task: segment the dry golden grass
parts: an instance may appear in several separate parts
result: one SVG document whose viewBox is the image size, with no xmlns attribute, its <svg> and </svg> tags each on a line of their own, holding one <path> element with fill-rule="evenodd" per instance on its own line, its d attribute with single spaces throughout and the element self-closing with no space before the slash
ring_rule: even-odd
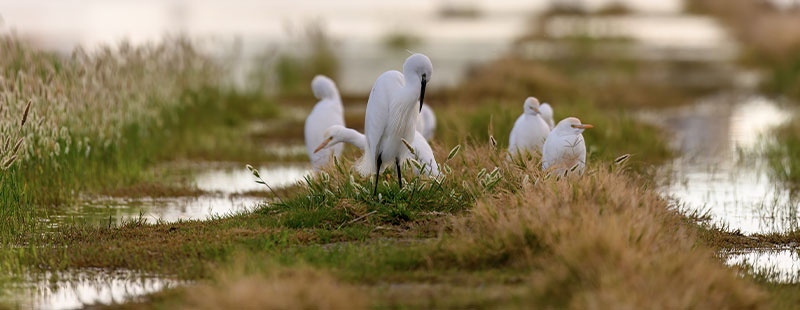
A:
<svg viewBox="0 0 800 310">
<path fill-rule="evenodd" d="M 278 310 L 305 309 L 309 310 L 366 309 L 366 300 L 357 289 L 336 280 L 331 276 L 323 272 L 310 269 L 297 268 L 276 270 L 267 275 L 259 274 L 247 274 L 243 272 L 229 273 L 222 274 L 216 284 L 202 284 L 186 288 L 185 298 L 186 302 L 184 309 L 203 309 L 207 310 L 218 309 L 261 309 Z"/>
<path fill-rule="evenodd" d="M 747 309 L 762 308 L 763 294 L 755 285 L 737 275 L 735 270 L 725 267 L 714 255 L 713 251 L 699 242 L 693 227 L 686 224 L 680 215 L 670 209 L 664 200 L 638 180 L 616 168 L 594 164 L 584 177 L 562 178 L 546 177 L 534 163 L 503 186 L 507 190 L 479 201 L 470 215 L 455 220 L 442 240 L 439 251 L 431 254 L 430 264 L 470 269 L 510 267 L 528 271 L 529 293 L 524 298 L 530 303 L 546 307 L 584 309 L 690 309 Z"/>
</svg>

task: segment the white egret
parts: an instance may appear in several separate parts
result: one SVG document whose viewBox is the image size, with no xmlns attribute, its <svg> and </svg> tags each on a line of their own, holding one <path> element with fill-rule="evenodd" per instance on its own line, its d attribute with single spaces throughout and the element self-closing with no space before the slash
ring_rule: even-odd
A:
<svg viewBox="0 0 800 310">
<path fill-rule="evenodd" d="M 582 134 L 585 129 L 594 128 L 589 124 L 582 124 L 578 118 L 573 117 L 569 117 L 560 121 L 551 133 L 549 134 L 543 147 L 543 162 L 542 166 L 543 170 L 551 169 L 556 173 L 560 175 L 565 173 L 566 169 L 576 168 L 578 174 L 582 174 L 584 170 L 586 162 L 586 151 L 585 142 Z"/>
<path fill-rule="evenodd" d="M 378 175 L 386 166 L 394 163 L 398 169 L 398 181 L 402 187 L 400 161 L 408 150 L 403 146 L 402 139 L 413 143 L 415 136 L 417 119 L 424 100 L 424 96 L 426 85 L 432 75 L 432 63 L 427 56 L 420 54 L 414 54 L 407 58 L 403 66 L 403 73 L 394 70 L 385 72 L 376 80 L 369 97 L 366 110 L 365 121 L 365 133 L 367 140 L 367 147 L 358 168 L 362 175 L 375 174 L 375 187 L 373 192 L 377 194 Z"/>
<path fill-rule="evenodd" d="M 548 103 L 544 103 L 540 105 L 539 109 L 541 114 L 540 115 L 542 118 L 548 125 L 551 131 L 555 126 L 554 119 L 554 113 L 552 108 Z"/>
<path fill-rule="evenodd" d="M 436 120 L 435 115 L 429 105 L 424 104 L 420 110 L 420 114 L 417 121 L 417 131 L 419 131 L 426 140 L 432 139 L 435 132 L 436 126 Z"/>
<path fill-rule="evenodd" d="M 508 151 L 511 156 L 521 153 L 528 152 L 541 152 L 542 146 L 550 131 L 550 129 L 546 122 L 540 117 L 539 102 L 535 97 L 528 97 L 525 101 L 523 114 L 517 119 L 510 134 L 509 141 L 509 147 Z"/>
<path fill-rule="evenodd" d="M 315 152 L 334 146 L 340 143 L 348 143 L 364 151 L 366 147 L 366 137 L 362 134 L 355 130 L 337 125 L 329 127 L 325 132 L 324 141 L 316 148 Z M 424 165 L 421 172 L 416 166 L 414 170 L 417 175 L 422 174 L 437 177 L 439 173 L 438 165 L 433 154 L 431 147 L 421 133 L 416 132 L 414 140 L 410 146 L 415 150 L 416 156 L 414 157 L 419 163 Z"/>
<path fill-rule="evenodd" d="M 316 98 L 320 100 L 315 106 L 305 121 L 304 131 L 306 148 L 313 168 L 317 170 L 322 168 L 330 162 L 331 156 L 339 156 L 342 150 L 343 146 L 339 145 L 321 152 L 314 152 L 315 148 L 324 140 L 324 132 L 329 126 L 338 125 L 344 126 L 343 105 L 335 83 L 330 78 L 320 75 L 316 75 L 313 79 L 311 83 L 312 90 Z"/>
</svg>

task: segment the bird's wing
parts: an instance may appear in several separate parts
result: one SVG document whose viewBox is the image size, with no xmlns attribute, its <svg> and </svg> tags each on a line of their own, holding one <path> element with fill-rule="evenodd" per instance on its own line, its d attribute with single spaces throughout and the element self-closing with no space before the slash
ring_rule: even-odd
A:
<svg viewBox="0 0 800 310">
<path fill-rule="evenodd" d="M 558 163 L 561 159 L 564 152 L 564 148 L 566 147 L 566 141 L 563 136 L 561 136 L 554 132 L 551 132 L 547 137 L 542 150 L 543 156 L 543 168 L 546 169 Z"/>
<path fill-rule="evenodd" d="M 435 159 L 432 149 L 421 133 L 417 132 L 416 131 L 414 141 L 412 142 L 412 146 L 415 150 L 419 162 L 426 165 L 425 169 L 430 175 L 437 176 L 439 175 L 438 165 Z"/>
<path fill-rule="evenodd" d="M 512 128 L 509 138 L 509 151 L 514 155 L 516 155 L 517 150 L 513 148 L 517 147 L 517 131 L 521 130 L 523 120 L 522 120 L 524 115 L 520 115 L 515 122 L 513 127 Z"/>
<path fill-rule="evenodd" d="M 423 105 L 421 115 L 424 121 L 425 126 L 423 134 L 426 139 L 430 139 L 435 131 L 436 125 L 436 120 L 435 115 L 431 108 L 427 105 Z"/>
<path fill-rule="evenodd" d="M 397 71 L 387 71 L 378 77 L 371 91 L 367 104 L 365 118 L 364 131 L 367 141 L 367 148 L 362 159 L 359 164 L 359 171 L 363 174 L 373 173 L 381 167 L 374 167 L 375 163 L 375 158 L 379 149 L 382 137 L 389 121 L 389 112 L 392 98 L 394 93 L 403 87 L 404 79 L 402 74 Z"/>
</svg>

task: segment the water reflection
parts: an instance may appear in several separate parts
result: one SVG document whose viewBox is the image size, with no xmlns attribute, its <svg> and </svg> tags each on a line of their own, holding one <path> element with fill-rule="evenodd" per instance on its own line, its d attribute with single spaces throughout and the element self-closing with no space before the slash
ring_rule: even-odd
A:
<svg viewBox="0 0 800 310">
<path fill-rule="evenodd" d="M 198 188 L 202 190 L 227 194 L 241 193 L 252 191 L 265 190 L 264 185 L 258 184 L 253 181 L 252 174 L 247 169 L 230 167 L 226 169 L 217 169 L 204 171 L 197 174 L 195 178 L 195 182 Z M 311 172 L 309 166 L 296 164 L 294 165 L 279 165 L 259 168 L 259 172 L 261 176 L 268 184 L 274 188 L 281 188 L 292 185 L 301 180 Z"/>
<path fill-rule="evenodd" d="M 786 121 L 792 115 L 790 111 L 763 97 L 748 96 L 720 95 L 692 106 L 654 114 L 644 117 L 660 124 L 674 133 L 673 146 L 681 155 L 662 169 L 666 182 L 661 189 L 663 193 L 684 203 L 690 211 L 708 212 L 715 224 L 748 233 L 781 232 L 799 227 L 798 209 L 800 202 L 779 184 L 770 180 L 765 163 L 757 156 L 746 156 L 742 155 L 754 151 L 770 129 Z"/>
<path fill-rule="evenodd" d="M 13 283 L 11 287 L 3 288 L 13 294 L 15 300 L 7 301 L 22 309 L 71 309 L 82 308 L 86 305 L 120 303 L 133 300 L 138 296 L 155 292 L 182 284 L 181 281 L 165 277 L 128 270 L 109 270 L 92 268 L 60 272 L 48 272 L 28 275 L 21 281 Z"/>
<path fill-rule="evenodd" d="M 750 251 L 738 253 L 732 253 L 726 254 L 726 264 L 731 265 L 747 265 L 752 267 L 755 272 L 768 276 L 769 280 L 780 282 L 797 282 L 800 278 L 800 256 L 796 250 L 779 250 L 777 251 Z"/>
<path fill-rule="evenodd" d="M 74 206 L 61 208 L 50 212 L 57 212 L 41 219 L 51 228 L 77 223 L 83 223 L 93 225 L 118 225 L 127 221 L 139 220 L 150 223 L 161 222 L 174 222 L 182 220 L 206 220 L 214 217 L 228 215 L 248 211 L 265 201 L 264 197 L 247 195 L 251 192 L 267 191 L 265 186 L 257 184 L 249 171 L 243 167 L 224 165 L 208 165 L 213 168 L 206 168 L 194 174 L 194 182 L 199 189 L 212 193 L 195 197 L 173 197 L 159 198 L 143 197 L 117 198 L 103 197 L 84 201 Z M 310 173 L 309 165 L 281 165 L 259 167 L 261 177 L 275 189 L 287 187 L 297 183 Z"/>
</svg>

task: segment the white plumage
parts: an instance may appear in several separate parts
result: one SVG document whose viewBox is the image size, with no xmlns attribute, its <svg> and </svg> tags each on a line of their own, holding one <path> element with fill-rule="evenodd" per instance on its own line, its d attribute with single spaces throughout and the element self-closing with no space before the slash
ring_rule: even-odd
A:
<svg viewBox="0 0 800 310">
<path fill-rule="evenodd" d="M 318 170 L 326 166 L 330 161 L 332 156 L 339 156 L 342 150 L 342 145 L 319 152 L 314 152 L 315 149 L 323 140 L 324 131 L 331 126 L 336 125 L 344 126 L 343 105 L 335 83 L 330 78 L 320 75 L 314 77 L 311 83 L 312 90 L 316 98 L 320 100 L 315 106 L 305 121 L 304 130 L 305 142 L 309 158 L 313 169 Z"/>
<path fill-rule="evenodd" d="M 550 170 L 559 175 L 563 175 L 567 169 L 571 169 L 576 166 L 576 173 L 582 174 L 584 170 L 586 162 L 586 150 L 585 143 L 582 133 L 585 129 L 594 127 L 588 124 L 582 124 L 580 120 L 574 117 L 569 117 L 559 122 L 554 129 L 548 136 L 543 148 L 543 162 L 542 166 L 544 170 Z"/>
<path fill-rule="evenodd" d="M 535 97 L 528 97 L 525 101 L 523 114 L 517 119 L 510 134 L 509 141 L 509 147 L 508 151 L 511 156 L 528 152 L 541 152 L 542 146 L 550 131 L 549 127 L 545 121 L 540 117 L 539 102 Z"/>
<path fill-rule="evenodd" d="M 436 126 L 436 118 L 434 113 L 428 104 L 423 104 L 417 122 L 417 131 L 421 133 L 423 137 L 427 140 L 431 140 L 435 132 Z"/>
<path fill-rule="evenodd" d="M 316 151 L 320 151 L 336 145 L 340 143 L 348 143 L 364 151 L 366 147 L 366 137 L 362 134 L 355 130 L 336 125 L 327 129 L 325 135 L 325 140 L 317 147 Z M 414 141 L 410 143 L 416 154 L 413 158 L 417 160 L 420 164 L 424 164 L 423 171 L 414 166 L 414 170 L 417 175 L 422 174 L 435 177 L 439 175 L 439 169 L 432 150 L 428 143 L 421 133 L 416 131 Z"/>
<path fill-rule="evenodd" d="M 394 70 L 385 72 L 376 80 L 369 97 L 366 110 L 365 121 L 365 132 L 367 143 L 364 155 L 357 166 L 361 175 L 376 174 L 375 192 L 377 189 L 377 174 L 387 166 L 392 164 L 399 165 L 400 161 L 408 150 L 403 146 L 402 139 L 413 143 L 416 130 L 416 123 L 419 116 L 420 105 L 424 103 L 424 91 L 427 81 L 431 78 L 432 70 L 432 65 L 427 56 L 420 54 L 413 54 L 405 62 L 403 66 L 403 73 Z M 398 176 L 398 181 L 402 186 L 402 178 Z"/>
<path fill-rule="evenodd" d="M 541 114 L 540 115 L 542 118 L 548 125 L 551 131 L 555 126 L 554 119 L 554 112 L 551 106 L 547 103 L 544 103 L 540 105 L 539 109 Z"/>
</svg>

